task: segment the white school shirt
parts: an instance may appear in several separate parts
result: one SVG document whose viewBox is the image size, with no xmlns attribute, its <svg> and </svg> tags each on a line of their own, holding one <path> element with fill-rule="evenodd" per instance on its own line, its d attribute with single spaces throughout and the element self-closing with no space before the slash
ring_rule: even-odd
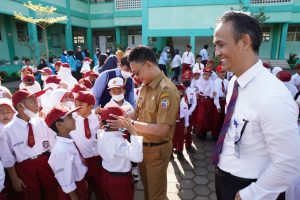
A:
<svg viewBox="0 0 300 200">
<path fill-rule="evenodd" d="M 70 135 L 76 144 L 84 158 L 88 158 L 96 156 L 98 156 L 97 143 L 97 137 L 96 139 L 97 132 L 99 125 L 99 120 L 97 115 L 93 112 L 86 118 L 88 118 L 90 131 L 91 132 L 91 136 L 88 140 L 85 135 L 84 124 L 84 119 L 82 116 L 76 115 L 75 119 L 76 125 L 76 129 L 70 132 Z"/>
<path fill-rule="evenodd" d="M 200 69 L 201 73 L 202 74 L 204 67 L 205 66 L 201 63 L 195 63 L 193 67 L 193 71 L 195 67 L 196 68 Z"/>
<path fill-rule="evenodd" d="M 187 52 L 186 50 L 182 56 L 181 60 L 181 64 L 190 64 L 192 68 L 193 65 L 194 66 L 195 61 L 195 57 L 193 53 L 191 52 Z"/>
<path fill-rule="evenodd" d="M 195 86 L 197 89 L 198 93 L 202 96 L 207 96 L 211 98 L 213 98 L 214 83 L 211 79 L 207 80 L 203 79 L 203 77 L 201 77 L 196 81 L 195 82 Z"/>
<path fill-rule="evenodd" d="M 185 101 L 185 97 L 182 97 L 180 103 L 180 119 L 184 118 L 184 126 L 187 127 L 189 126 L 189 111 L 187 102 Z"/>
<path fill-rule="evenodd" d="M 209 59 L 207 50 L 203 48 L 199 53 L 201 56 L 203 61 L 204 60 L 208 60 Z"/>
<path fill-rule="evenodd" d="M 233 77 L 228 86 L 228 93 L 226 100 L 228 105 L 232 93 L 234 81 L 237 79 L 239 86 L 239 91 L 237 100 L 232 118 L 223 146 L 218 166 L 223 170 L 239 177 L 252 179 L 257 178 L 257 181 L 239 192 L 243 200 L 276 199 L 279 193 L 287 190 L 290 185 L 300 176 L 300 157 L 299 148 L 300 144 L 299 129 L 297 124 L 298 116 L 298 107 L 287 89 L 283 84 L 266 69 L 262 65 L 261 59 L 257 63 L 237 78 Z M 236 134 L 239 136 L 245 122 L 244 119 L 249 121 L 240 142 L 240 159 L 235 156 L 234 138 Z M 235 126 L 236 122 L 239 125 Z"/>
<path fill-rule="evenodd" d="M 4 188 L 5 174 L 3 165 L 0 159 L 0 193 Z M 1 131 L 4 126 L 5 125 L 0 122 L 0 133 Z"/>
<path fill-rule="evenodd" d="M 290 81 L 288 82 L 283 82 L 283 84 L 287 87 L 291 94 L 293 98 L 295 97 L 298 91 L 299 90 L 295 87 L 297 86 L 294 86 Z"/>
<path fill-rule="evenodd" d="M 129 172 L 131 169 L 131 161 L 139 163 L 143 160 L 143 136 L 136 136 L 130 135 L 130 143 L 122 137 L 123 133 L 118 131 L 112 131 L 108 132 L 103 129 L 100 129 L 98 135 L 98 151 L 102 158 L 102 164 L 103 168 L 110 172 Z"/>
<path fill-rule="evenodd" d="M 219 78 L 217 78 L 214 82 L 214 92 L 216 92 L 216 95 L 214 97 L 214 103 L 218 110 L 219 108 L 220 110 L 220 105 L 219 98 L 222 97 L 226 97 L 226 93 L 228 88 L 228 80 L 226 79 L 223 80 Z M 222 91 L 222 81 L 224 84 L 225 93 Z"/>
<path fill-rule="evenodd" d="M 189 115 L 191 115 L 195 109 L 197 105 L 197 101 L 195 89 L 191 87 L 189 87 L 186 89 L 186 93 L 188 100 L 188 104 L 192 106 L 190 107 L 189 111 Z"/>
<path fill-rule="evenodd" d="M 25 89 L 25 88 L 31 92 L 34 93 L 41 91 L 41 87 L 39 83 L 38 83 L 36 80 L 32 86 L 25 86 L 24 82 L 21 82 L 19 86 L 20 91 L 21 89 Z"/>
<path fill-rule="evenodd" d="M 291 83 L 295 86 L 296 86 L 297 89 L 300 89 L 300 75 L 297 73 L 295 73 L 291 78 Z"/>
<path fill-rule="evenodd" d="M 122 108 L 127 114 L 134 113 L 134 109 L 133 107 L 128 101 L 124 100 L 123 104 L 120 106 L 112 99 L 103 107 L 105 108 L 113 106 L 116 106 Z"/>
<path fill-rule="evenodd" d="M 182 66 L 181 65 L 181 58 L 179 54 L 176 54 L 172 60 L 171 63 L 171 67 L 174 68 Z"/>
<path fill-rule="evenodd" d="M 21 162 L 28 159 L 33 158 L 44 153 L 45 152 L 51 150 L 56 140 L 55 137 L 56 137 L 54 133 L 46 124 L 43 119 L 37 117 L 33 118 L 29 121 L 32 125 L 33 132 L 35 141 L 35 145 L 32 147 L 28 147 L 28 123 L 18 117 L 14 117 L 12 121 L 5 125 L 0 134 L 0 143 L 1 149 L 0 154 L 2 163 L 5 168 L 13 167 L 15 164 L 15 162 Z"/>
<path fill-rule="evenodd" d="M 218 77 L 217 73 L 213 71 L 212 70 L 212 74 L 210 78 L 212 81 L 215 81 Z"/>
<path fill-rule="evenodd" d="M 53 150 L 49 158 L 48 162 L 51 168 L 54 173 L 56 178 L 62 189 L 66 193 L 70 193 L 76 189 L 76 181 L 80 181 L 84 178 L 87 171 L 87 168 L 80 156 L 79 152 L 75 145 L 74 141 L 71 139 L 57 136 L 57 140 L 53 148 Z"/>
</svg>

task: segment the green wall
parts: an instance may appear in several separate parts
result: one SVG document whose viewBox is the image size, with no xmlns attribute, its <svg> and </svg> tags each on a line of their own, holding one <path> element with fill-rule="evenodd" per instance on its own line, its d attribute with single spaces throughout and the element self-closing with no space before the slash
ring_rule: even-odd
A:
<svg viewBox="0 0 300 200">
<path fill-rule="evenodd" d="M 9 54 L 8 46 L 7 42 L 7 38 L 8 36 L 6 32 L 4 21 L 4 19 L 3 15 L 0 14 L 0 30 L 2 38 L 2 40 L 0 40 L 0 59 L 4 59 L 8 60 L 10 59 Z"/>
</svg>

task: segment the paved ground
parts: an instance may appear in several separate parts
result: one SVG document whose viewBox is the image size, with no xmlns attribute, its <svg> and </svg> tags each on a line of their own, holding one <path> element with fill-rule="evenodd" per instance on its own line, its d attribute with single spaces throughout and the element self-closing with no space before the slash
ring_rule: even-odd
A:
<svg viewBox="0 0 300 200">
<path fill-rule="evenodd" d="M 194 147 L 197 153 L 193 154 L 189 154 L 184 150 L 185 160 L 180 161 L 176 158 L 176 154 L 174 154 L 174 159 L 169 161 L 168 172 L 168 198 L 171 200 L 177 200 L 181 199 L 192 200 L 212 200 L 216 199 L 214 183 L 215 178 L 214 175 L 214 168 L 211 163 L 211 155 L 214 143 L 211 137 L 208 137 L 206 141 L 199 141 L 193 134 Z M 143 190 L 142 185 L 143 184 L 139 183 L 136 185 L 135 200 L 143 200 Z"/>
</svg>

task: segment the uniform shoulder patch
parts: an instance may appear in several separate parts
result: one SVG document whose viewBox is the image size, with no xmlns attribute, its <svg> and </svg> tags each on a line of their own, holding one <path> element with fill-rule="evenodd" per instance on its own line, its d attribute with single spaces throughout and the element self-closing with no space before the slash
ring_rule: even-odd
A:
<svg viewBox="0 0 300 200">
<path fill-rule="evenodd" d="M 169 108 L 169 104 L 170 104 L 168 99 L 162 99 L 161 102 L 161 107 L 164 109 L 168 109 Z"/>
<path fill-rule="evenodd" d="M 161 93 L 160 98 L 169 97 L 170 95 L 170 94 L 166 92 L 162 92 L 164 93 Z"/>
</svg>

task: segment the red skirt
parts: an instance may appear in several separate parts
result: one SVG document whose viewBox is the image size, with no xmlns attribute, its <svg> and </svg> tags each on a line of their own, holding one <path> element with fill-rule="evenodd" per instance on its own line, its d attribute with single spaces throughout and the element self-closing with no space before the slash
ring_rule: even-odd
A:
<svg viewBox="0 0 300 200">
<path fill-rule="evenodd" d="M 182 74 L 184 74 L 184 72 L 188 70 L 193 71 L 191 69 L 191 65 L 189 64 L 183 63 L 182 66 Z"/>
<path fill-rule="evenodd" d="M 219 98 L 219 100 L 221 112 L 219 113 L 216 106 L 214 104 L 213 109 L 213 116 L 212 131 L 212 135 L 217 138 L 222 127 L 224 121 L 225 115 L 225 111 L 226 99 L 224 98 Z"/>
<path fill-rule="evenodd" d="M 178 152 L 182 152 L 183 151 L 184 139 L 184 128 L 185 130 L 184 123 L 184 118 L 181 118 L 179 121 L 177 118 L 178 122 L 176 120 L 176 124 L 173 138 L 172 142 L 173 140 L 173 145 L 174 149 Z"/>
<path fill-rule="evenodd" d="M 102 164 L 102 158 L 99 156 L 93 156 L 95 157 L 87 158 L 85 159 L 87 164 L 88 170 L 86 174 L 86 179 L 88 183 L 88 192 L 89 200 L 90 198 L 92 193 L 95 192 L 96 198 L 98 200 L 104 199 L 103 198 L 103 194 L 101 186 L 101 182 Z"/>
<path fill-rule="evenodd" d="M 206 132 L 211 130 L 212 126 L 212 119 L 213 103 L 213 99 L 212 99 L 208 97 L 200 96 L 198 100 L 197 101 L 197 106 L 195 112 L 195 114 L 193 120 L 194 125 L 197 134 L 202 134 Z"/>
</svg>

